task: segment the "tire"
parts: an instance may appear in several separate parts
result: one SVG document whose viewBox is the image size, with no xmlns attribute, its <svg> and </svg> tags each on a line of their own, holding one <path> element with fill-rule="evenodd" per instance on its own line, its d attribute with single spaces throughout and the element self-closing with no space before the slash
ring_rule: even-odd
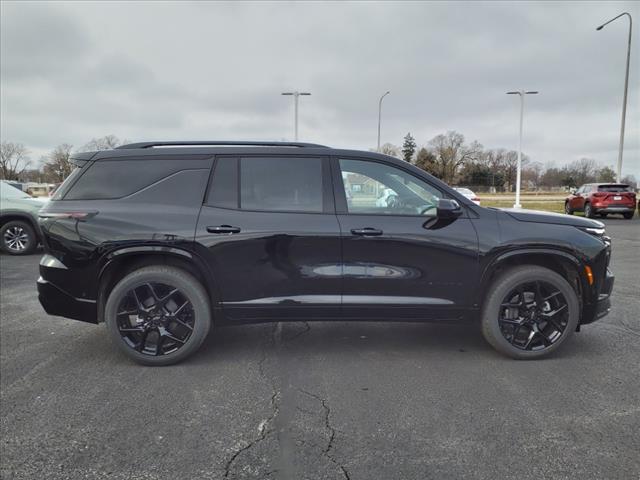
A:
<svg viewBox="0 0 640 480">
<path fill-rule="evenodd" d="M 588 218 L 593 218 L 594 216 L 594 212 L 592 206 L 587 202 L 584 207 L 584 216 Z"/>
<path fill-rule="evenodd" d="M 113 342 L 123 353 L 136 362 L 144 365 L 157 366 L 174 364 L 185 359 L 197 351 L 207 336 L 211 325 L 211 310 L 208 296 L 201 283 L 188 273 L 178 268 L 162 265 L 153 265 L 136 270 L 121 279 L 110 293 L 105 306 L 105 322 Z"/>
<path fill-rule="evenodd" d="M 608 217 L 608 213 L 600 213 L 601 218 L 606 218 Z"/>
<path fill-rule="evenodd" d="M 514 359 L 537 359 L 553 353 L 574 333 L 579 320 L 579 302 L 576 292 L 563 277 L 549 269 L 532 265 L 527 265 L 509 269 L 496 278 L 488 291 L 481 314 L 481 327 L 483 335 L 487 342 L 499 352 Z M 548 307 L 546 315 L 537 315 L 537 318 L 546 318 L 540 323 L 533 324 L 537 319 L 531 319 L 519 325 L 512 324 L 522 320 L 501 320 L 512 308 L 514 298 L 522 299 L 519 295 L 511 296 L 520 286 L 524 290 L 524 298 L 530 298 L 531 306 L 535 302 L 533 309 L 537 309 L 538 301 L 536 294 L 528 291 L 530 288 L 535 291 L 534 285 L 540 285 L 538 291 L 546 301 L 540 302 L 543 310 Z M 518 316 L 527 319 L 527 314 L 520 315 L 520 307 L 516 307 L 518 311 Z M 546 300 L 548 293 L 554 294 Z M 538 333 L 530 334 L 537 328 Z M 552 317 L 553 322 L 545 320 Z M 527 295 L 534 295 L 533 299 Z M 509 306 L 505 306 L 506 299 Z M 557 311 L 556 315 L 549 315 Z M 564 303 L 565 307 L 559 307 Z"/>
<path fill-rule="evenodd" d="M 634 212 L 626 212 L 628 213 L 624 213 L 623 216 L 626 219 L 632 219 L 634 215 Z"/>
<path fill-rule="evenodd" d="M 12 255 L 27 255 L 34 252 L 38 243 L 38 238 L 32 226 L 27 221 L 17 220 L 6 222 L 0 229 L 0 245 L 4 251 Z"/>
<path fill-rule="evenodd" d="M 574 212 L 573 211 L 570 206 L 569 202 L 565 202 L 565 214 L 569 215 L 573 215 Z"/>
</svg>

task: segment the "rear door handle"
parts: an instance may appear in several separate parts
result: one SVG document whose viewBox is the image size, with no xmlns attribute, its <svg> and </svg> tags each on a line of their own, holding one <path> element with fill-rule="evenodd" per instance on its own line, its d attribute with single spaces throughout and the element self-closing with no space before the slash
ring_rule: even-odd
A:
<svg viewBox="0 0 640 480">
<path fill-rule="evenodd" d="M 231 234 L 238 233 L 242 230 L 238 227 L 236 227 L 228 225 L 221 225 L 219 226 L 207 226 L 206 228 L 207 232 L 217 234 Z"/>
<path fill-rule="evenodd" d="M 354 235 L 365 236 L 379 236 L 383 234 L 382 230 L 370 227 L 365 227 L 367 228 L 355 229 L 351 229 L 351 233 Z"/>
</svg>

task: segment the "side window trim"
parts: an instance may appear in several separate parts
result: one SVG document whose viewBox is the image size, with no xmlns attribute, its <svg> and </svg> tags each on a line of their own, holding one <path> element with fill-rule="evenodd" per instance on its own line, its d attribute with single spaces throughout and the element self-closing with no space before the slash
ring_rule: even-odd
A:
<svg viewBox="0 0 640 480">
<path fill-rule="evenodd" d="M 395 165 L 391 165 L 383 161 L 373 158 L 361 156 L 351 156 L 346 155 L 342 156 L 331 156 L 332 179 L 334 184 L 334 196 L 336 203 L 336 213 L 340 215 L 363 215 L 393 217 L 410 217 L 425 218 L 424 215 L 393 214 L 349 212 L 347 204 L 344 182 L 342 176 L 342 170 L 340 166 L 340 160 L 350 160 L 377 163 L 400 170 L 413 177 L 425 183 L 430 187 L 441 193 L 442 198 L 450 198 L 446 193 L 427 180 L 417 176 L 401 167 Z"/>
</svg>

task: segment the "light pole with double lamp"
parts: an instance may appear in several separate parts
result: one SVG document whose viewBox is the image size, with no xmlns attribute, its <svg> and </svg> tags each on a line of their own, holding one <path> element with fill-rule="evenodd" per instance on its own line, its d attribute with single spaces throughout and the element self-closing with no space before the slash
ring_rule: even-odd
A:
<svg viewBox="0 0 640 480">
<path fill-rule="evenodd" d="M 529 91 L 522 90 L 518 91 L 511 91 L 506 94 L 519 94 L 521 102 L 520 116 L 519 139 L 517 166 L 516 191 L 516 197 L 514 205 L 514 208 L 521 208 L 520 199 L 521 172 L 522 162 L 522 147 L 523 125 L 524 99 L 525 95 L 536 94 L 540 93 L 537 91 Z"/>
<path fill-rule="evenodd" d="M 294 96 L 294 133 L 295 141 L 298 142 L 298 100 L 299 96 L 309 96 L 312 94 L 308 92 L 301 92 L 296 91 L 292 92 L 284 92 L 280 95 L 289 96 Z"/>
<path fill-rule="evenodd" d="M 624 140 L 625 123 L 627 99 L 628 86 L 630 62 L 630 56 L 632 33 L 632 18 L 630 14 L 626 12 L 624 12 L 613 18 L 596 28 L 597 31 L 602 30 L 605 26 L 619 18 L 626 15 L 629 19 L 629 27 L 627 51 L 626 64 L 626 71 L 624 87 L 622 116 L 619 145 L 617 169 L 617 181 L 621 183 L 621 176 L 623 152 Z"/>
</svg>

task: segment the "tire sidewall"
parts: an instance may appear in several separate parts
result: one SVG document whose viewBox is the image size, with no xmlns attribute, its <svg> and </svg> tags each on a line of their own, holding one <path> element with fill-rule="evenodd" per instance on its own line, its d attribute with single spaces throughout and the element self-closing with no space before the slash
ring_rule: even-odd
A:
<svg viewBox="0 0 640 480">
<path fill-rule="evenodd" d="M 11 255 L 27 255 L 33 253 L 37 246 L 38 241 L 34 229 L 28 222 L 20 220 L 15 220 L 5 223 L 0 230 L 0 245 L 3 251 Z M 28 237 L 28 243 L 25 249 L 18 251 L 10 249 L 5 243 L 4 235 L 7 230 L 18 225 L 24 230 Z"/>
<path fill-rule="evenodd" d="M 573 212 L 570 206 L 569 202 L 565 202 L 565 214 L 569 215 L 573 215 Z"/>
<path fill-rule="evenodd" d="M 517 267 L 506 272 L 493 283 L 482 310 L 482 331 L 485 338 L 496 350 L 512 358 L 519 359 L 534 359 L 546 356 L 554 352 L 571 337 L 579 322 L 579 302 L 576 292 L 564 278 L 551 270 L 537 266 L 530 265 Z M 567 302 L 569 312 L 568 323 L 560 338 L 551 346 L 541 351 L 525 351 L 511 345 L 501 332 L 498 317 L 501 304 L 508 293 L 517 285 L 521 283 L 528 283 L 537 280 L 549 283 L 560 290 Z"/>
<path fill-rule="evenodd" d="M 106 302 L 104 316 L 107 329 L 114 344 L 132 360 L 145 365 L 155 366 L 170 365 L 183 360 L 195 352 L 201 345 L 208 334 L 211 324 L 211 311 L 208 296 L 200 283 L 190 274 L 178 268 L 158 265 L 142 268 L 131 273 L 118 282 L 111 292 Z M 179 289 L 184 296 L 190 301 L 194 311 L 194 329 L 186 343 L 175 352 L 167 355 L 155 356 L 146 355 L 136 351 L 127 345 L 120 335 L 116 319 L 117 310 L 124 295 L 133 288 L 144 284 L 154 282 L 168 284 Z"/>
<path fill-rule="evenodd" d="M 590 203 L 586 203 L 584 209 L 584 211 L 585 217 L 589 218 L 593 218 L 594 213 L 593 208 L 592 208 Z"/>
</svg>

